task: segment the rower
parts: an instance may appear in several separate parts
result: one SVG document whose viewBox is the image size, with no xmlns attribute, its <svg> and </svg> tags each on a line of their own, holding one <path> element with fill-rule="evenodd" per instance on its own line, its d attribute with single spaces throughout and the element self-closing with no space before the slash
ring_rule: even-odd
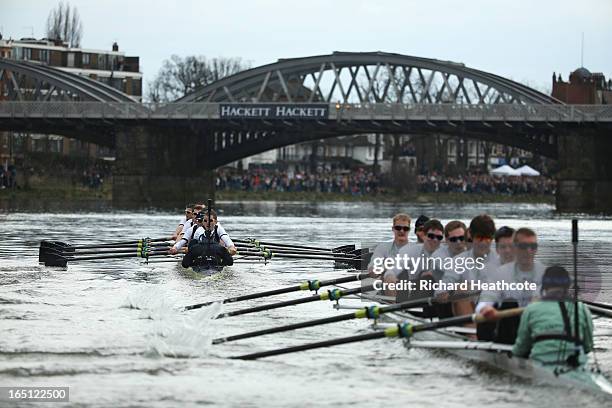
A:
<svg viewBox="0 0 612 408">
<path fill-rule="evenodd" d="M 514 244 L 513 240 L 515 231 L 512 227 L 504 226 L 498 229 L 495 234 L 495 248 L 500 260 L 500 264 L 503 265 L 510 262 L 514 261 Z"/>
<path fill-rule="evenodd" d="M 402 270 L 398 276 L 398 280 L 413 281 L 417 286 L 411 290 L 404 290 L 397 295 L 396 301 L 401 302 L 413 299 L 428 298 L 434 295 L 433 290 L 422 290 L 420 287 L 420 281 L 438 281 L 434 276 L 435 265 L 432 264 L 436 262 L 432 255 L 440 248 L 441 241 L 444 239 L 444 227 L 440 221 L 436 219 L 430 219 L 421 228 L 425 235 L 424 244 L 411 245 L 409 248 L 400 250 L 400 256 L 407 257 L 408 265 L 413 268 Z M 433 306 L 425 306 L 423 309 L 422 317 L 434 317 L 437 313 L 437 307 Z M 415 267 L 415 262 L 419 262 L 416 266 Z"/>
<path fill-rule="evenodd" d="M 171 238 L 171 239 L 176 241 L 184 228 L 185 222 L 193 218 L 193 209 L 195 205 L 196 204 L 190 204 L 186 206 L 184 213 L 185 215 L 183 216 Z"/>
<path fill-rule="evenodd" d="M 398 280 L 410 281 L 433 280 L 434 278 L 433 272 L 434 268 L 427 265 L 434 252 L 439 249 L 441 242 L 444 238 L 444 228 L 441 222 L 436 219 L 430 219 L 421 228 L 425 235 L 423 244 L 418 244 L 402 247 L 398 253 L 402 258 L 406 257 L 409 261 L 408 266 L 414 266 L 414 261 L 421 259 L 417 266 L 409 269 L 398 270 L 396 276 Z M 417 290 L 410 291 L 406 290 L 398 293 L 397 301 L 399 302 L 410 299 L 414 299 L 426 297 L 430 297 L 433 293 Z"/>
<path fill-rule="evenodd" d="M 507 263 L 501 266 L 491 275 L 489 282 L 525 283 L 532 283 L 536 284 L 536 290 L 532 291 L 526 289 L 510 291 L 500 290 L 487 290 L 482 292 L 478 304 L 475 309 L 477 313 L 487 314 L 495 306 L 500 310 L 527 306 L 539 293 L 545 268 L 543 264 L 535 259 L 538 247 L 537 236 L 531 228 L 520 228 L 514 234 L 513 241 L 515 261 Z M 503 319 L 503 320 L 492 326 L 479 326 L 478 339 L 489 340 L 494 340 L 499 343 L 513 344 L 516 337 L 519 322 L 518 318 Z M 481 327 L 489 328 L 482 331 Z"/>
<path fill-rule="evenodd" d="M 439 258 L 443 259 L 452 258 L 467 250 L 466 241 L 466 232 L 467 228 L 465 224 L 458 220 L 454 220 L 447 223 L 444 229 L 444 245 L 441 245 L 432 255 L 433 258 Z M 441 270 L 434 270 L 434 278 L 439 279 L 442 277 L 443 271 Z"/>
<path fill-rule="evenodd" d="M 232 256 L 236 254 L 237 252 L 236 248 L 228 233 L 226 231 L 218 222 L 217 213 L 212 209 L 203 212 L 203 217 L 201 225 L 196 229 L 193 236 L 193 240 L 197 240 L 204 235 L 208 235 L 205 233 L 209 230 L 212 235 L 213 241 L 225 247 Z M 209 223 L 208 213 L 210 213 L 210 221 Z"/>
<path fill-rule="evenodd" d="M 444 234 L 445 240 L 443 245 L 431 255 L 432 259 L 440 259 L 442 264 L 467 250 L 467 227 L 462 221 L 454 220 L 447 223 L 444 228 Z M 452 306 L 450 303 L 439 303 L 435 305 L 435 315 L 440 318 L 453 317 Z M 434 281 L 440 281 L 443 277 L 445 269 L 436 267 L 433 271 L 433 277 Z"/>
<path fill-rule="evenodd" d="M 180 239 L 177 240 L 173 246 L 168 252 L 173 256 L 179 252 L 185 252 L 184 247 L 189 244 L 198 228 L 202 227 L 202 223 L 204 216 L 200 206 L 196 205 L 194 208 L 196 209 L 192 218 L 186 222 L 180 235 Z"/>
<path fill-rule="evenodd" d="M 426 234 L 423 228 L 425 224 L 430 218 L 424 215 L 421 215 L 416 219 L 415 224 L 415 228 L 414 232 L 417 238 L 417 242 L 420 243 L 424 243 Z"/>
<path fill-rule="evenodd" d="M 221 226 L 217 224 L 216 212 L 209 208 L 207 210 L 200 213 L 198 226 L 194 233 L 192 238 L 189 243 L 188 250 L 182 261 L 182 266 L 186 268 L 193 266 L 215 267 L 220 266 L 229 266 L 233 265 L 233 260 L 232 255 L 236 254 L 236 249 L 232 241 L 229 236 Z"/>
<path fill-rule="evenodd" d="M 394 237 L 392 241 L 384 242 L 380 243 L 375 249 L 368 265 L 368 273 L 373 277 L 382 277 L 383 282 L 387 282 L 391 283 L 398 282 L 394 272 L 384 270 L 384 261 L 389 258 L 395 258 L 401 248 L 408 245 L 408 234 L 410 230 L 410 218 L 407 214 L 399 213 L 393 217 L 391 229 Z M 396 296 L 395 291 L 386 291 L 385 294 L 391 296 Z"/>
<path fill-rule="evenodd" d="M 491 250 L 491 245 L 496 230 L 493 219 L 489 215 L 483 214 L 472 219 L 468 230 L 469 235 L 472 239 L 472 247 L 453 258 L 455 260 L 453 269 L 445 269 L 442 281 L 447 284 L 454 284 L 467 281 L 488 281 L 489 275 L 500 266 L 499 258 L 495 252 Z M 458 316 L 472 314 L 474 311 L 474 305 L 472 299 L 464 299 L 453 302 L 453 315 Z M 440 300 L 445 300 L 448 296 L 448 291 L 439 291 L 435 294 L 440 297 Z"/>
<path fill-rule="evenodd" d="M 187 243 L 191 237 L 187 238 L 184 238 L 189 229 L 194 227 L 195 222 L 195 218 L 197 215 L 204 207 L 199 204 L 193 206 L 192 218 L 186 220 L 184 224 L 181 233 L 177 237 L 175 243 L 175 247 L 179 244 L 177 249 L 179 249 Z M 184 240 L 186 242 L 180 242 Z"/>
<path fill-rule="evenodd" d="M 593 350 L 593 322 L 588 308 L 581 302 L 575 303 L 569 300 L 569 288 L 571 283 L 568 272 L 561 266 L 551 266 L 546 269 L 542 280 L 541 301 L 530 304 L 522 314 L 517 338 L 513 348 L 513 354 L 520 357 L 528 357 L 546 364 L 561 364 L 576 367 L 586 362 L 585 355 Z M 579 313 L 579 339 L 575 339 L 575 309 L 577 305 Z M 492 316 L 495 312 L 489 312 L 488 316 Z"/>
</svg>

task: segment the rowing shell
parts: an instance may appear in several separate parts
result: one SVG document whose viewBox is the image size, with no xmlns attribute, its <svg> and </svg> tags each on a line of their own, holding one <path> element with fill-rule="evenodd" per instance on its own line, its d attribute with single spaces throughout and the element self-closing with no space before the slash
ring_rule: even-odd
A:
<svg viewBox="0 0 612 408">
<path fill-rule="evenodd" d="M 564 385 L 598 391 L 604 394 L 612 395 L 612 385 L 590 362 L 583 366 L 575 368 L 564 365 L 544 365 L 534 360 L 511 356 L 512 345 L 470 340 L 466 335 L 456 333 L 461 332 L 463 328 L 454 331 L 450 330 L 428 331 L 416 333 L 413 339 L 405 341 L 407 347 L 414 347 L 441 350 L 469 361 L 482 363 L 488 366 L 505 371 L 537 383 L 545 383 L 555 385 Z M 418 322 L 424 321 L 408 313 L 392 313 L 387 316 L 394 322 L 398 323 L 407 320 Z"/>
</svg>

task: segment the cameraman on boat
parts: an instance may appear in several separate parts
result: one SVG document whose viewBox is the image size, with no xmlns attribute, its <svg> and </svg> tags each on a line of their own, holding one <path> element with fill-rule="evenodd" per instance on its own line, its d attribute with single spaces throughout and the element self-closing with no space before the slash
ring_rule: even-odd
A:
<svg viewBox="0 0 612 408">
<path fill-rule="evenodd" d="M 199 226 L 195 231 L 192 238 L 189 242 L 187 254 L 183 257 L 182 264 L 184 268 L 195 266 L 213 267 L 218 266 L 229 266 L 233 265 L 233 260 L 232 255 L 235 255 L 237 251 L 233 242 L 223 227 L 217 224 L 217 216 L 215 210 L 207 209 L 206 213 L 202 212 L 195 217 Z"/>
</svg>

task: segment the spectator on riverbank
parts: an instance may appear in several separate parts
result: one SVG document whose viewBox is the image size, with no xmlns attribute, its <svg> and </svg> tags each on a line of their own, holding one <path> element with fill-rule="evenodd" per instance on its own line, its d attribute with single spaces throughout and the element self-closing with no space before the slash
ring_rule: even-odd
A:
<svg viewBox="0 0 612 408">
<path fill-rule="evenodd" d="M 357 196 L 382 192 L 384 187 L 377 176 L 364 169 L 358 169 L 350 172 L 344 171 L 327 171 L 315 173 L 257 169 L 239 172 L 224 169 L 218 172 L 216 183 L 217 190 L 249 191 L 306 192 L 351 194 Z M 494 177 L 484 174 L 471 173 L 466 175 L 443 176 L 436 173 L 417 176 L 417 191 L 424 193 L 439 193 L 492 194 L 512 195 L 523 194 L 552 195 L 555 191 L 555 181 L 545 177 Z"/>
<path fill-rule="evenodd" d="M 435 192 L 454 193 L 497 194 L 508 195 L 527 194 L 550 195 L 554 194 L 556 186 L 554 180 L 546 177 L 498 177 L 485 174 L 475 174 L 448 176 L 443 176 L 436 173 L 431 173 L 424 175 L 419 175 L 417 179 L 418 192 L 435 193 Z"/>
</svg>

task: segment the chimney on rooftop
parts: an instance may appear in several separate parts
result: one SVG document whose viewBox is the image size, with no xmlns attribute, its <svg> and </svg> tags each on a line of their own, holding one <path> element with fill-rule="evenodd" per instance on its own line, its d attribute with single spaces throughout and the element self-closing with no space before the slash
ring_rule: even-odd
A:
<svg viewBox="0 0 612 408">
<path fill-rule="evenodd" d="M 119 51 L 119 47 L 117 43 L 118 42 L 114 42 L 112 46 L 112 51 L 117 52 Z"/>
</svg>

